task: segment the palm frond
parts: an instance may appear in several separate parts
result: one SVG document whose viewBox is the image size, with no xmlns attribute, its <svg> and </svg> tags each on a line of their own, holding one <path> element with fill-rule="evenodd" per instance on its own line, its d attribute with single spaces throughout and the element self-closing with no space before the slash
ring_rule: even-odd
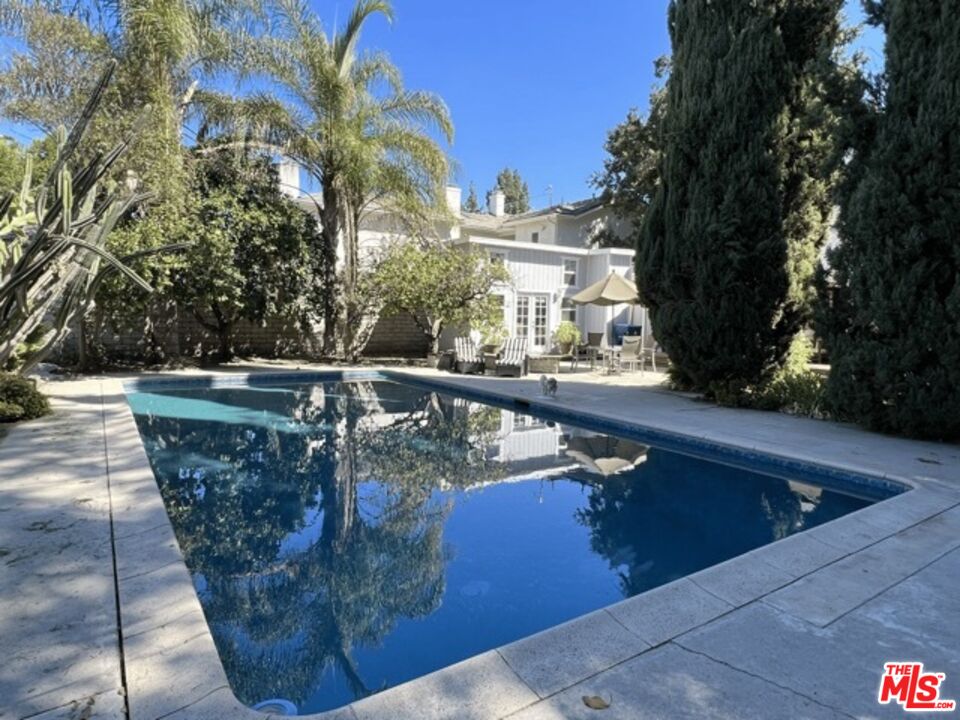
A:
<svg viewBox="0 0 960 720">
<path fill-rule="evenodd" d="M 440 97 L 432 93 L 420 91 L 409 91 L 395 94 L 381 101 L 379 111 L 382 116 L 416 125 L 431 127 L 441 132 L 449 143 L 453 141 L 454 131 L 452 120 L 447 106 Z"/>
<path fill-rule="evenodd" d="M 357 0 L 342 33 L 337 34 L 333 43 L 333 52 L 334 62 L 342 79 L 349 76 L 356 54 L 356 46 L 359 40 L 360 31 L 365 21 L 374 14 L 382 14 L 389 22 L 393 22 L 393 12 L 391 4 L 386 0 Z"/>
<path fill-rule="evenodd" d="M 379 83 L 384 83 L 392 94 L 403 93 L 403 84 L 401 75 L 397 67 L 393 64 L 385 53 L 378 52 L 376 53 L 366 53 L 358 58 L 351 71 L 351 81 L 356 87 L 370 89 Z"/>
<path fill-rule="evenodd" d="M 196 104 L 201 122 L 201 129 L 197 140 L 207 141 L 209 134 L 236 143 L 241 142 L 258 143 L 276 147 L 280 149 L 292 144 L 306 132 L 306 121 L 295 108 L 283 103 L 266 93 L 257 93 L 245 98 L 238 99 L 222 94 L 207 91 L 197 93 Z"/>
</svg>

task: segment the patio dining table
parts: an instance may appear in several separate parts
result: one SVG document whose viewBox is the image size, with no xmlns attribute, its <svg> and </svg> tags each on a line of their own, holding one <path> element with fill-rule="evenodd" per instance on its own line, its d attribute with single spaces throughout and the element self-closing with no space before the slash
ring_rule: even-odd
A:
<svg viewBox="0 0 960 720">
<path fill-rule="evenodd" d="M 622 345 L 617 345 L 599 348 L 602 357 L 601 366 L 601 371 L 607 374 L 621 373 L 622 369 L 621 361 Z"/>
</svg>

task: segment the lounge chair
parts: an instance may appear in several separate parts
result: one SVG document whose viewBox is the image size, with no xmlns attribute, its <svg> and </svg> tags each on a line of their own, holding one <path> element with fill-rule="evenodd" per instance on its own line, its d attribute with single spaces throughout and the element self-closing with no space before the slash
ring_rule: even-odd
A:
<svg viewBox="0 0 960 720">
<path fill-rule="evenodd" d="M 479 350 L 469 337 L 458 337 L 454 339 L 455 357 L 454 368 L 456 372 L 464 374 L 476 374 L 484 372 L 484 362 L 483 357 Z"/>
<path fill-rule="evenodd" d="M 526 338 L 510 338 L 505 343 L 496 364 L 496 372 L 497 376 L 506 376 L 521 377 L 526 374 L 527 366 L 527 342 Z"/>
</svg>

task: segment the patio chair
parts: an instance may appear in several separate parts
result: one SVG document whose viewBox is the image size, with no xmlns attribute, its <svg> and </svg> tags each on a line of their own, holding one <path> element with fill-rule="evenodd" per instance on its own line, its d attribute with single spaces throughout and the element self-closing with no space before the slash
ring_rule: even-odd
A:
<svg viewBox="0 0 960 720">
<path fill-rule="evenodd" d="M 657 372 L 656 359 L 657 354 L 660 350 L 659 345 L 651 338 L 652 342 L 650 346 L 647 346 L 645 335 L 641 340 L 641 346 L 639 354 L 640 361 L 641 373 L 645 371 L 645 365 L 647 360 L 649 359 L 651 363 L 653 372 Z"/>
<path fill-rule="evenodd" d="M 497 376 L 505 376 L 522 377 L 526 374 L 527 364 L 527 342 L 526 338 L 510 338 L 505 343 L 496 364 L 496 372 Z"/>
<path fill-rule="evenodd" d="M 587 342 L 579 344 L 574 350 L 574 354 L 575 366 L 581 360 L 589 360 L 591 369 L 594 369 L 595 363 L 600 354 L 601 347 L 605 333 L 587 333 Z"/>
<path fill-rule="evenodd" d="M 484 371 L 484 362 L 483 357 L 479 350 L 469 337 L 458 337 L 454 339 L 455 357 L 454 368 L 456 372 L 463 374 L 482 374 Z"/>
<path fill-rule="evenodd" d="M 620 356 L 620 363 L 621 367 L 625 366 L 632 371 L 639 365 L 643 370 L 643 362 L 641 354 L 643 347 L 642 336 L 624 336 Z"/>
</svg>

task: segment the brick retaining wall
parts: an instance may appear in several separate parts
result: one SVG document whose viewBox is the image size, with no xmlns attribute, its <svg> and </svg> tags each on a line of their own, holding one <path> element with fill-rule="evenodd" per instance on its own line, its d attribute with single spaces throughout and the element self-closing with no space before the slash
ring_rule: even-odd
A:
<svg viewBox="0 0 960 720">
<path fill-rule="evenodd" d="M 275 317 L 262 326 L 245 321 L 238 321 L 234 334 L 234 348 L 239 356 L 279 357 L 309 355 L 312 344 L 295 323 Z M 380 318 L 363 355 L 373 357 L 424 357 L 428 349 L 428 340 L 409 315 Z M 216 335 L 199 324 L 191 314 L 173 311 L 166 321 L 154 321 L 154 331 L 166 357 L 200 357 L 201 346 L 209 353 L 215 352 L 218 343 Z M 142 359 L 145 353 L 144 332 L 140 329 L 118 332 L 106 327 L 99 340 L 111 357 L 126 359 Z M 69 335 L 59 351 L 51 358 L 54 362 L 69 363 L 75 361 L 77 354 L 77 335 L 75 331 Z"/>
<path fill-rule="evenodd" d="M 370 357 L 424 357 L 429 349 L 429 343 L 427 337 L 415 322 L 412 316 L 406 314 L 387 317 L 381 317 L 374 328 L 371 338 L 363 354 Z"/>
</svg>

